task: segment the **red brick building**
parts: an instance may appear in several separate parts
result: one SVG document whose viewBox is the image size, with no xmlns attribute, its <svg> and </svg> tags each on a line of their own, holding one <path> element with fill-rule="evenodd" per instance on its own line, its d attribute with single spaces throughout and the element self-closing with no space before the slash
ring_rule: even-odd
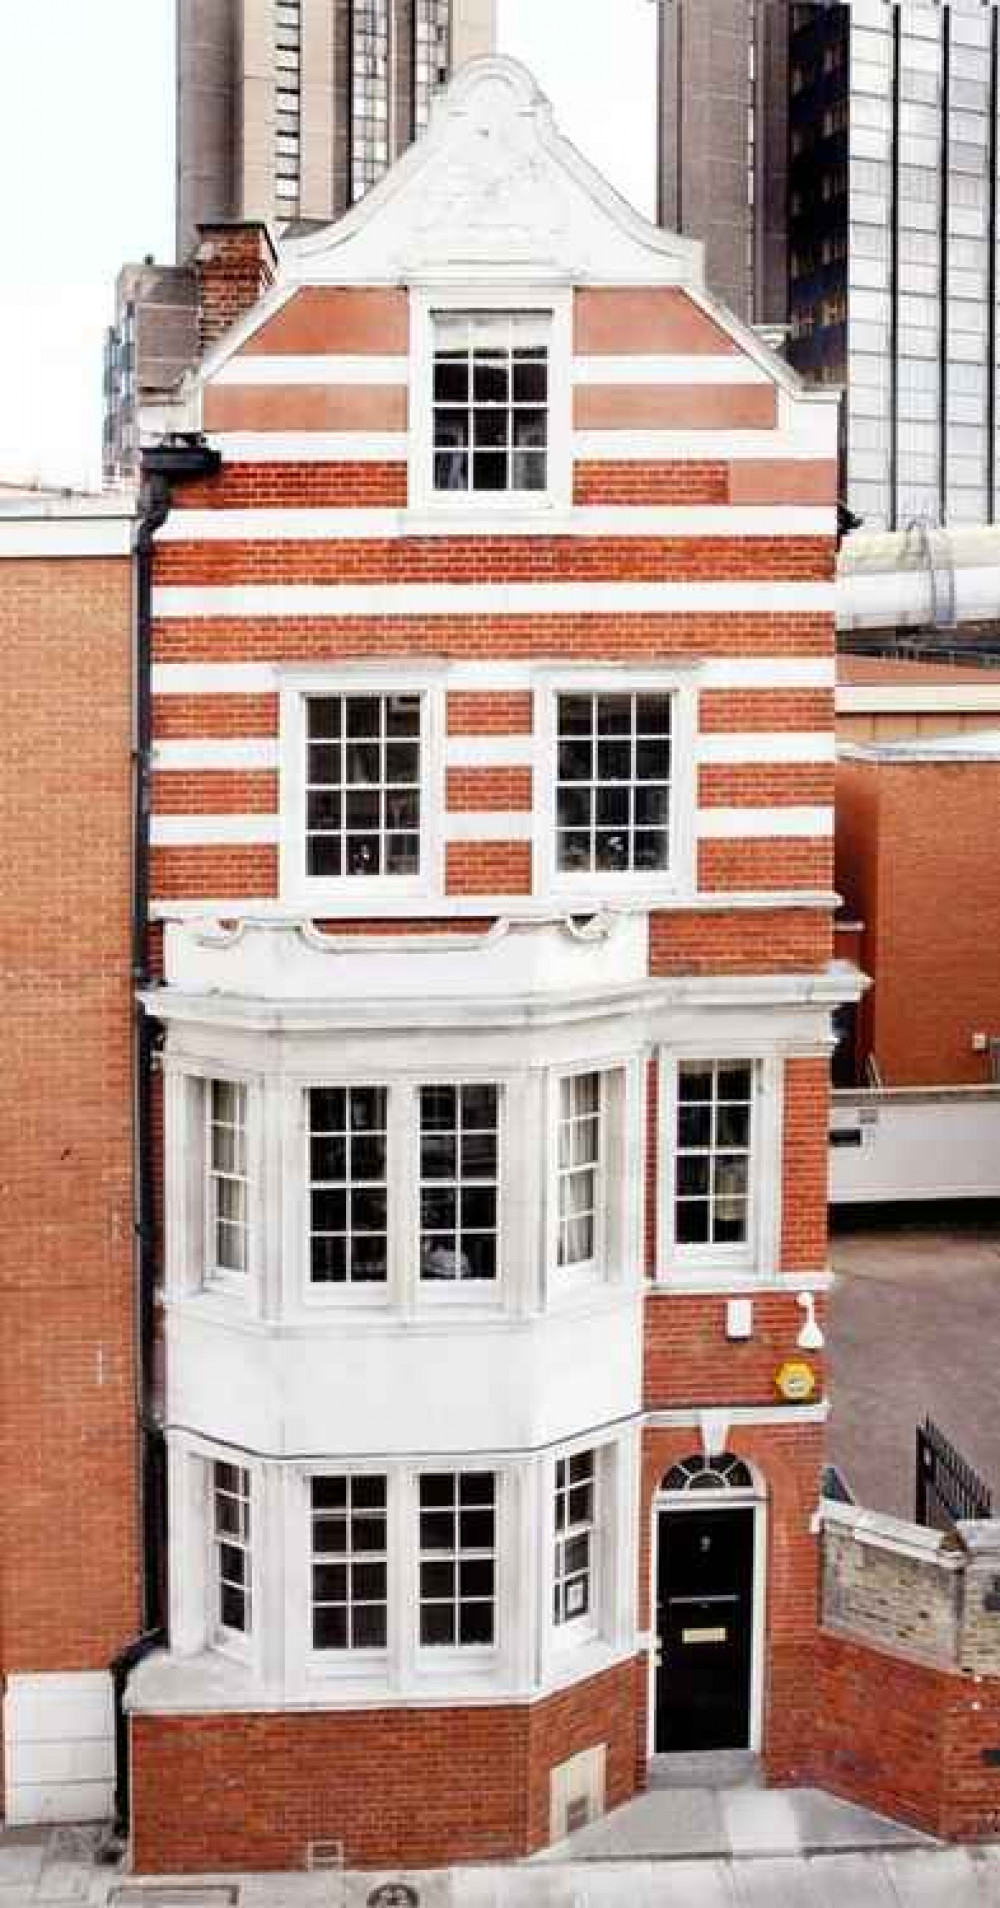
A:
<svg viewBox="0 0 1000 1908">
<path fill-rule="evenodd" d="M 778 1783 L 806 1768 L 816 1642 L 815 1506 L 826 1404 L 802 1297 L 825 1292 L 829 1020 L 845 981 L 831 964 L 835 398 L 811 392 L 705 293 L 697 249 L 644 223 L 561 138 L 524 70 L 493 60 L 468 67 L 443 98 L 430 132 L 343 222 L 288 246 L 272 287 L 205 358 L 190 411 L 222 458 L 217 474 L 177 485 L 154 555 L 152 919 L 164 980 L 145 1000 L 161 1030 L 170 1647 L 143 1662 L 129 1687 L 134 1862 L 167 1870 L 300 1866 L 314 1840 L 340 1841 L 348 1864 L 430 1863 L 521 1855 L 642 1786 L 650 1757 L 699 1746 L 754 1748 Z"/>
<path fill-rule="evenodd" d="M 0 1310 L 4 1431 L 0 1445 L 0 1672 L 3 1676 L 4 1812 L 7 1823 L 108 1814 L 114 1769 L 110 1661 L 137 1633 L 140 1611 L 133 1349 L 132 956 L 132 778 L 133 509 L 127 501 L 0 488 L 0 623 L 5 731 L 0 780 L 0 863 L 3 869 L 3 1304 Z"/>
<path fill-rule="evenodd" d="M 1000 817 L 1000 731 L 980 730 L 844 747 L 837 769 L 837 885 L 848 915 L 859 922 L 858 958 L 871 983 L 859 1007 L 857 1050 L 862 1065 L 872 1055 L 885 1087 L 981 1086 L 996 1082 L 1000 1035 L 1000 891 L 994 849 Z"/>
</svg>

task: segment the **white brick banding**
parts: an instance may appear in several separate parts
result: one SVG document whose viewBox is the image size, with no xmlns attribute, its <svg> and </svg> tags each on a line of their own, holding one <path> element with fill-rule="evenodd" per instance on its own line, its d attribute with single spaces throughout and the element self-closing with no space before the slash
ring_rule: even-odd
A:
<svg viewBox="0 0 1000 1908">
<path fill-rule="evenodd" d="M 724 583 L 687 581 L 679 583 L 374 584 L 370 585 L 266 584 L 208 586 L 161 586 L 153 590 L 153 615 L 158 619 L 212 617 L 241 618 L 521 616 L 643 614 L 647 615 L 796 614 L 833 615 L 836 591 L 828 582 L 741 581 Z"/>
<path fill-rule="evenodd" d="M 289 508 L 174 510 L 157 534 L 157 543 L 379 540 L 434 537 L 463 538 L 551 537 L 720 538 L 780 538 L 833 537 L 837 526 L 833 506 L 578 506 L 565 513 L 538 512 L 484 520 L 460 516 L 452 510 L 438 516 L 390 508 Z"/>
</svg>

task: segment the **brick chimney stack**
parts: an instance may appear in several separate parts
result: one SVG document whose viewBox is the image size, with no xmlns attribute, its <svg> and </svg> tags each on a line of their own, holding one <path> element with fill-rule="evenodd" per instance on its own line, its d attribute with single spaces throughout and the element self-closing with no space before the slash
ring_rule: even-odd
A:
<svg viewBox="0 0 1000 1908">
<path fill-rule="evenodd" d="M 270 287 L 276 277 L 277 253 L 267 225 L 259 221 L 221 221 L 200 223 L 194 261 L 198 282 L 199 356 L 203 356 L 244 313 L 251 309 Z"/>
</svg>

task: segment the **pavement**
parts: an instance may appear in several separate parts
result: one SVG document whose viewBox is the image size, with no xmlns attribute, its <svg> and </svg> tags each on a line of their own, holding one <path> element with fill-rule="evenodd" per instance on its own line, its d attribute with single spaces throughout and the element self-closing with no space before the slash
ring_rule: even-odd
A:
<svg viewBox="0 0 1000 1908">
<path fill-rule="evenodd" d="M 814 1790 L 765 1791 L 748 1786 L 721 1791 L 687 1787 L 653 1790 L 526 1863 L 456 1868 L 425 1873 L 322 1872 L 140 1878 L 95 1862 L 99 1828 L 8 1829 L 0 1833 L 0 1908 L 235 1908 L 1000 1908 L 1000 1844 L 986 1848 L 948 1847 Z M 397 1885 L 394 1894 L 378 1897 L 385 1883 Z"/>
<path fill-rule="evenodd" d="M 995 1507 L 1000 1507 L 1000 1413 L 996 1408 L 996 1349 L 1000 1341 L 1000 1209 L 994 1201 L 973 1204 L 840 1209 L 835 1216 L 830 1258 L 838 1279 L 831 1300 L 829 1346 L 833 1408 L 829 1429 L 831 1458 L 839 1466 L 858 1501 L 875 1510 L 911 1519 L 914 1511 L 915 1426 L 929 1415 L 993 1489 Z"/>
</svg>

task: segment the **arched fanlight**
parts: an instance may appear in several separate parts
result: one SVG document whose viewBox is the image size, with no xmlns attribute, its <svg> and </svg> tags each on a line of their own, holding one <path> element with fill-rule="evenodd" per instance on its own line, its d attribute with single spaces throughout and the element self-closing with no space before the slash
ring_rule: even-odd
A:
<svg viewBox="0 0 1000 1908">
<path fill-rule="evenodd" d="M 750 1489 L 753 1485 L 752 1475 L 746 1463 L 731 1453 L 708 1457 L 698 1453 L 688 1457 L 671 1467 L 663 1479 L 660 1488 L 666 1492 Z"/>
</svg>

